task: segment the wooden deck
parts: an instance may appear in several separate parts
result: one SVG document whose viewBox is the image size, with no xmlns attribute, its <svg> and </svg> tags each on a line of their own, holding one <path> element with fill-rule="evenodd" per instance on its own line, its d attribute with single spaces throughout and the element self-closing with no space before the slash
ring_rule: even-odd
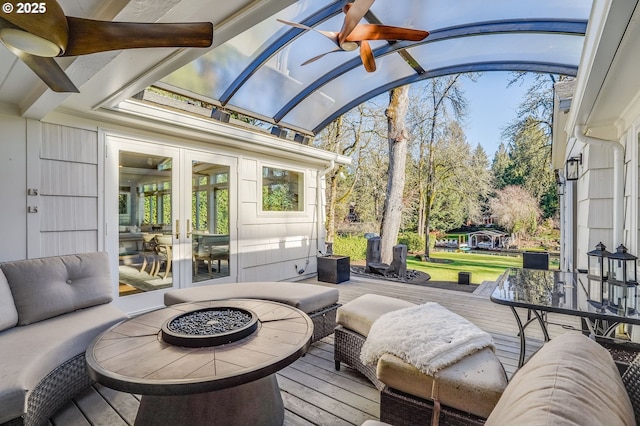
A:
<svg viewBox="0 0 640 426">
<path fill-rule="evenodd" d="M 335 372 L 333 358 L 333 336 L 330 336 L 314 344 L 306 355 L 279 372 L 277 376 L 286 410 L 285 425 L 359 425 L 367 419 L 379 419 L 379 393 L 365 378 L 347 366 L 343 366 L 339 372 Z M 374 280 L 352 276 L 352 280 L 337 285 L 308 280 L 306 282 L 336 287 L 340 290 L 340 302 L 345 303 L 365 293 L 374 293 L 403 299 L 416 303 L 435 301 L 466 318 L 491 334 L 496 344 L 496 353 L 510 377 L 516 369 L 519 352 L 519 342 L 516 323 L 509 308 L 492 303 L 486 292 L 470 293 L 403 284 L 389 281 Z M 132 425 L 139 405 L 139 396 L 115 391 L 100 385 L 96 385 L 77 397 L 51 419 L 50 424 L 56 426 L 95 425 Z M 560 315 L 549 315 L 549 322 L 562 325 L 549 325 L 549 331 L 552 338 L 568 331 L 564 327 L 579 327 L 578 318 Z M 529 354 L 541 345 L 542 335 L 535 323 L 526 332 L 534 338 L 528 342 Z"/>
</svg>

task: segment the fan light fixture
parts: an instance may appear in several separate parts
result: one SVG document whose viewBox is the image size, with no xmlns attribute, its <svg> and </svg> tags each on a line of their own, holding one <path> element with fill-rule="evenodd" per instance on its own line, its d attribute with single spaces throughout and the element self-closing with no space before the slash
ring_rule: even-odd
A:
<svg viewBox="0 0 640 426">
<path fill-rule="evenodd" d="M 60 54 L 61 50 L 55 43 L 30 33 L 22 30 L 11 28 L 0 29 L 0 39 L 7 47 L 33 55 L 44 57 L 54 57 Z"/>
</svg>

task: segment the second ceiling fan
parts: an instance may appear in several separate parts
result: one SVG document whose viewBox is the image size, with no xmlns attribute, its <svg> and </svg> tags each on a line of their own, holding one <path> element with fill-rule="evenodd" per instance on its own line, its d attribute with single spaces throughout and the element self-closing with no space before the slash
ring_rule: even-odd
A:
<svg viewBox="0 0 640 426">
<path fill-rule="evenodd" d="M 213 39 L 213 24 L 209 22 L 191 23 L 139 23 L 100 21 L 66 16 L 63 10 L 56 0 L 47 0 L 37 3 L 29 3 L 30 7 L 37 7 L 38 10 L 25 13 L 18 8 L 24 8 L 27 3 L 8 1 L 3 4 L 3 11 L 0 15 L 0 41 L 40 77 L 55 92 L 79 92 L 76 87 L 54 59 L 54 57 L 78 56 L 106 51 L 137 48 L 164 47 L 210 47 Z"/>
<path fill-rule="evenodd" d="M 342 28 L 339 32 L 323 31 L 298 23 L 278 19 L 278 21 L 294 27 L 317 32 L 331 40 L 337 46 L 333 50 L 323 53 L 306 61 L 301 65 L 306 65 L 315 61 L 330 53 L 344 51 L 352 51 L 359 48 L 362 62 L 367 72 L 374 72 L 376 68 L 375 59 L 369 41 L 375 40 L 398 41 L 421 41 L 429 35 L 428 31 L 399 27 L 375 24 L 359 24 L 375 0 L 356 0 L 352 3 L 346 4 L 343 9 L 345 16 Z"/>
</svg>

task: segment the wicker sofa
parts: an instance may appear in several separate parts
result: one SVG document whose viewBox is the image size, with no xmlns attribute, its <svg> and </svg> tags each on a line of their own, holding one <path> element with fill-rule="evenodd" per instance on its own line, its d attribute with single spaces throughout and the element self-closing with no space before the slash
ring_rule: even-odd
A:
<svg viewBox="0 0 640 426">
<path fill-rule="evenodd" d="M 594 341 L 579 333 L 572 332 L 547 342 L 511 379 L 497 395 L 481 393 L 472 387 L 470 393 L 446 404 L 443 397 L 439 425 L 483 425 L 491 426 L 514 425 L 636 425 L 636 416 L 640 419 L 640 375 L 640 355 L 622 375 L 608 351 Z M 335 336 L 335 353 L 336 369 L 342 361 L 363 373 L 381 390 L 380 423 L 369 422 L 375 424 L 405 425 L 430 424 L 433 413 L 434 402 L 422 394 L 427 376 L 393 355 L 383 355 L 375 366 L 361 364 L 359 354 L 371 319 L 391 310 L 413 305 L 403 300 L 371 297 L 362 299 L 353 307 L 345 303 L 346 313 L 339 309 L 337 317 L 338 325 Z M 484 412 L 468 413 L 479 409 L 469 406 L 470 400 L 482 400 L 488 404 Z M 501 381 L 502 372 L 493 370 L 488 371 L 484 365 L 478 369 Z M 473 370 L 463 366 L 466 375 Z M 437 380 L 448 380 L 443 373 Z M 470 381 L 474 381 L 473 374 L 468 375 Z"/>
<path fill-rule="evenodd" d="M 108 257 L 106 253 L 88 253 L 82 254 L 0 263 L 0 346 L 2 353 L 0 360 L 0 425 L 42 425 L 77 393 L 92 384 L 86 370 L 85 351 L 90 342 L 99 334 L 116 323 L 126 318 L 124 313 L 111 304 L 112 294 L 109 272 Z"/>
<path fill-rule="evenodd" d="M 608 351 L 587 337 L 577 333 L 571 333 L 556 338 L 546 344 L 513 376 L 499 401 L 486 420 L 485 426 L 522 425 L 559 425 L 566 426 L 601 425 L 636 426 L 639 413 L 637 401 L 640 396 L 640 386 L 637 381 L 640 370 L 638 359 L 634 361 L 627 371 L 620 377 L 619 371 Z M 403 423 L 391 418 L 384 423 L 378 422 L 369 422 L 367 426 L 399 425 Z M 422 421 L 415 417 L 412 424 L 428 424 L 428 420 Z M 405 410 L 412 407 L 394 405 L 393 410 Z M 441 420 L 440 424 L 452 424 Z"/>
<path fill-rule="evenodd" d="M 237 298 L 254 299 L 263 299 L 283 303 L 299 309 L 308 314 L 314 324 L 314 333 L 311 341 L 315 342 L 333 333 L 336 326 L 336 311 L 339 307 L 338 301 L 339 293 L 337 289 L 319 285 L 293 282 L 248 282 L 244 283 L 215 284 L 172 290 L 165 293 L 163 302 L 168 306 L 180 303 Z"/>
</svg>

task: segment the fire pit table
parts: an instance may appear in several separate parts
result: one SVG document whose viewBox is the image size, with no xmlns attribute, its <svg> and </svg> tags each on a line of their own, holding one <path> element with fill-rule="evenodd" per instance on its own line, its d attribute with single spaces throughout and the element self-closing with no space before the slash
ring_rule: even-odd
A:
<svg viewBox="0 0 640 426">
<path fill-rule="evenodd" d="M 85 352 L 90 376 L 100 383 L 117 390 L 142 395 L 140 406 L 135 425 L 169 424 L 174 425 L 281 425 L 284 420 L 284 408 L 275 373 L 303 355 L 311 343 L 313 323 L 305 313 L 290 306 L 271 301 L 233 299 L 229 300 L 178 304 L 129 319 L 111 328 L 96 339 Z"/>
</svg>

